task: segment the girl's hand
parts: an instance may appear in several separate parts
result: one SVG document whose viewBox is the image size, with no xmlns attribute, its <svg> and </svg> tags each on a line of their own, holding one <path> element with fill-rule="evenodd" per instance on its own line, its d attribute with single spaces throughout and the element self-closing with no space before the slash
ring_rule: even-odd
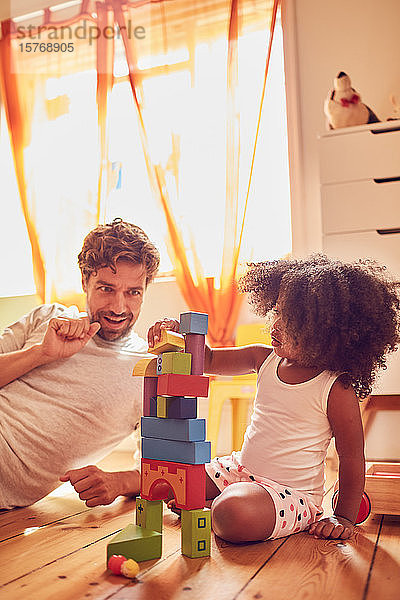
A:
<svg viewBox="0 0 400 600">
<path fill-rule="evenodd" d="M 353 532 L 354 526 L 351 521 L 343 517 L 333 515 L 333 516 L 324 518 L 311 524 L 308 533 L 316 538 L 335 539 L 346 539 L 350 537 Z"/>
<path fill-rule="evenodd" d="M 148 344 L 150 348 L 154 346 L 160 339 L 161 335 L 161 330 L 164 329 L 170 330 L 175 332 L 179 332 L 179 328 L 180 324 L 177 320 L 169 318 L 164 318 L 164 319 L 157 321 L 154 325 L 149 328 L 147 336 L 148 338 Z"/>
</svg>

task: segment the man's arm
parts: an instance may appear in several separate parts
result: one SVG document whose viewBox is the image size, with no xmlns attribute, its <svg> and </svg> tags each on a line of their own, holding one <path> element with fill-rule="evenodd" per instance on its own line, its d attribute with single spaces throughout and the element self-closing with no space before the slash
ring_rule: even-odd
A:
<svg viewBox="0 0 400 600">
<path fill-rule="evenodd" d="M 312 524 L 309 532 L 319 537 L 325 537 L 346 539 L 351 535 L 355 521 L 357 517 L 364 488 L 365 474 L 364 442 L 363 429 L 359 406 L 359 401 L 352 388 L 345 389 L 338 379 L 332 387 L 328 401 L 328 416 L 335 439 L 336 448 L 339 458 L 339 491 L 338 500 L 333 517 L 322 519 Z"/>
<path fill-rule="evenodd" d="M 81 500 L 85 501 L 87 507 L 94 507 L 100 505 L 107 505 L 112 503 L 119 495 L 133 497 L 138 495 L 140 491 L 140 474 L 138 470 L 115 472 L 106 472 L 93 465 L 78 469 L 70 470 L 59 479 L 64 482 L 70 481 Z"/>
<path fill-rule="evenodd" d="M 100 323 L 90 323 L 89 318 L 87 316 L 76 319 L 71 319 L 63 317 L 50 319 L 43 341 L 28 348 L 19 350 L 12 352 L 0 354 L 0 387 L 4 386 L 25 374 L 35 368 L 63 358 L 67 358 L 79 351 L 100 328 Z"/>
<path fill-rule="evenodd" d="M 35 368 L 44 364 L 43 356 L 40 348 L 40 344 L 36 344 L 29 348 L 3 354 L 0 354 L 0 388 L 4 386 Z"/>
</svg>

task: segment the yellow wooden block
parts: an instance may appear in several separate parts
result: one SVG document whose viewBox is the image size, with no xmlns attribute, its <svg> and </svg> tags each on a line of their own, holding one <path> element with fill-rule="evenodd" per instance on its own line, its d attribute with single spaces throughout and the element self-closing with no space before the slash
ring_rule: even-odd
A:
<svg viewBox="0 0 400 600">
<path fill-rule="evenodd" d="M 157 357 L 150 357 L 152 358 L 147 358 L 139 360 L 135 365 L 131 376 L 153 377 L 157 376 Z"/>
<path fill-rule="evenodd" d="M 162 396 L 157 396 L 157 417 L 163 418 L 167 418 L 168 417 L 167 410 L 168 407 L 167 398 Z"/>
<path fill-rule="evenodd" d="M 153 347 L 149 348 L 149 352 L 158 355 L 165 352 L 174 351 L 185 350 L 185 341 L 184 336 L 180 334 L 166 329 L 161 329 L 161 339 Z"/>
<path fill-rule="evenodd" d="M 198 558 L 210 555 L 211 525 L 210 509 L 205 508 L 194 510 L 181 510 L 181 550 L 183 554 L 191 558 Z"/>
<path fill-rule="evenodd" d="M 159 355 L 159 359 L 162 358 L 161 369 L 161 374 L 191 374 L 191 363 L 192 355 L 188 353 L 182 352 L 164 352 L 161 357 Z"/>
</svg>

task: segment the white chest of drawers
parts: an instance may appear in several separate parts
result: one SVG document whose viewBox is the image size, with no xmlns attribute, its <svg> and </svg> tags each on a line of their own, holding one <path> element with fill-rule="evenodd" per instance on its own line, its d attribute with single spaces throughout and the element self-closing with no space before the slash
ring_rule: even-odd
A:
<svg viewBox="0 0 400 600">
<path fill-rule="evenodd" d="M 400 121 L 388 122 L 335 130 L 321 136 L 319 142 L 323 251 L 330 256 L 348 260 L 360 258 L 373 258 L 386 266 L 396 279 L 400 282 Z M 400 350 L 388 358 L 388 369 L 381 376 L 374 392 L 381 394 L 400 394 Z"/>
</svg>

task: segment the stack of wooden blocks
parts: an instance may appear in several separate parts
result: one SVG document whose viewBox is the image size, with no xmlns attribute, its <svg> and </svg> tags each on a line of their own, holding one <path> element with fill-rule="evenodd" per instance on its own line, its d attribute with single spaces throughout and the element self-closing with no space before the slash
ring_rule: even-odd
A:
<svg viewBox="0 0 400 600">
<path fill-rule="evenodd" d="M 141 471 L 141 494 L 136 501 L 136 524 L 130 524 L 112 539 L 107 547 L 107 560 L 115 554 L 131 558 L 138 562 L 162 557 L 162 501 L 174 497 L 177 508 L 181 509 L 181 552 L 191 558 L 209 556 L 211 532 L 210 510 L 205 508 L 205 463 L 209 462 L 211 455 L 210 442 L 205 441 L 206 429 L 205 419 L 197 419 L 197 397 L 208 397 L 209 378 L 203 375 L 205 342 L 208 326 L 208 314 L 193 312 L 187 312 L 180 315 L 180 333 L 162 329 L 161 338 L 149 352 L 157 356 L 138 361 L 133 371 L 133 376 L 144 376 L 143 401 L 143 416 L 141 422 L 142 448 Z"/>
</svg>

